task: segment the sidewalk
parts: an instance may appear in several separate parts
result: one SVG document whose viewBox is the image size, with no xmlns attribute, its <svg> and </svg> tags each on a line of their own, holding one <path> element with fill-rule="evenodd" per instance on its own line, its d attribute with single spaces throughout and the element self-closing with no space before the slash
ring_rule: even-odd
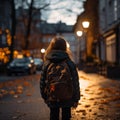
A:
<svg viewBox="0 0 120 120">
<path fill-rule="evenodd" d="M 120 118 L 120 81 L 118 80 L 111 80 L 97 74 L 87 74 L 81 71 L 79 71 L 81 92 L 81 99 L 77 108 L 76 109 L 72 109 L 72 116 L 71 120 L 119 120 Z M 9 88 L 11 95 L 7 95 L 6 97 L 0 98 L 0 120 L 49 120 L 49 110 L 43 100 L 40 96 L 39 89 L 39 76 L 37 76 L 34 78 L 29 77 L 29 80 L 26 78 L 22 80 L 16 80 L 17 82 L 14 81 L 9 83 Z M 4 90 L 4 88 L 0 88 L 0 90 Z M 17 90 L 16 94 L 15 95 L 14 91 Z M 12 86 L 14 82 L 15 86 Z"/>
<path fill-rule="evenodd" d="M 74 108 L 72 112 L 73 116 L 72 120 L 119 120 L 120 118 L 120 81 L 118 80 L 112 80 L 104 77 L 97 74 L 87 74 L 81 71 L 79 73 L 80 78 L 81 96 L 81 100 L 79 101 L 79 105 L 76 110 Z"/>
</svg>

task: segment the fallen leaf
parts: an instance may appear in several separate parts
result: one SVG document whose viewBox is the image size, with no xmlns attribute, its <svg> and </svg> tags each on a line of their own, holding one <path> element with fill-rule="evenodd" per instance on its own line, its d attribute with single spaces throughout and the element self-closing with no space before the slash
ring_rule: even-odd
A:
<svg viewBox="0 0 120 120">
<path fill-rule="evenodd" d="M 15 93 L 15 91 L 14 90 L 10 90 L 9 93 L 10 95 L 14 95 Z"/>
<path fill-rule="evenodd" d="M 23 92 L 23 90 L 19 89 L 16 91 L 16 94 L 22 94 Z"/>
<path fill-rule="evenodd" d="M 90 98 L 87 100 L 94 100 L 96 98 Z"/>
<path fill-rule="evenodd" d="M 104 104 L 109 104 L 109 101 L 107 100 L 101 100 L 101 102 L 99 103 Z"/>
<path fill-rule="evenodd" d="M 93 115 L 97 115 L 96 111 L 94 114 L 93 112 Z"/>
<path fill-rule="evenodd" d="M 104 110 L 106 108 L 102 107 L 99 107 L 100 110 Z"/>
<path fill-rule="evenodd" d="M 3 89 L 1 89 L 1 93 L 4 95 L 8 94 L 8 91 Z"/>
<path fill-rule="evenodd" d="M 16 87 L 18 88 L 16 89 L 23 90 L 23 86 L 20 85 Z"/>
<path fill-rule="evenodd" d="M 86 108 L 90 107 L 90 105 L 85 105 Z"/>
<path fill-rule="evenodd" d="M 28 96 L 32 96 L 32 94 L 30 93 L 25 94 Z"/>
<path fill-rule="evenodd" d="M 85 91 L 89 91 L 90 90 L 86 88 Z"/>
<path fill-rule="evenodd" d="M 17 119 L 19 117 L 17 116 L 13 116 L 12 119 Z"/>
<path fill-rule="evenodd" d="M 76 110 L 77 113 L 83 112 L 82 113 L 87 111 L 83 110 Z"/>
<path fill-rule="evenodd" d="M 26 81 L 22 84 L 26 87 L 30 87 L 32 85 L 28 82 Z"/>
<path fill-rule="evenodd" d="M 12 96 L 15 98 L 16 98 L 20 97 L 17 95 Z"/>
<path fill-rule="evenodd" d="M 92 109 L 89 109 L 89 112 L 92 112 Z"/>
<path fill-rule="evenodd" d="M 25 101 L 20 100 L 18 101 L 16 102 L 18 103 L 23 103 Z"/>
</svg>

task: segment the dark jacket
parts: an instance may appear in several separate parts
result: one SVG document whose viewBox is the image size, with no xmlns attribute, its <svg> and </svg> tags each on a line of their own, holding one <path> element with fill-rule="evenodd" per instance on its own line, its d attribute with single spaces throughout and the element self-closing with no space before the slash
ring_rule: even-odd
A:
<svg viewBox="0 0 120 120">
<path fill-rule="evenodd" d="M 72 107 L 74 103 L 79 101 L 80 97 L 80 90 L 79 79 L 77 70 L 75 65 L 74 62 L 72 62 L 67 53 L 63 51 L 56 51 L 58 50 L 54 51 L 56 50 L 53 51 L 47 55 L 47 61 L 43 64 L 42 73 L 41 71 L 40 86 L 40 90 L 42 97 L 45 101 L 48 106 L 51 107 Z M 51 102 L 47 101 L 47 97 L 44 92 L 44 90 L 46 86 L 45 82 L 46 78 L 46 73 L 48 66 L 50 63 L 51 62 L 60 62 L 65 60 L 67 60 L 68 65 L 70 68 L 70 69 L 72 76 L 73 83 L 74 89 L 74 93 L 72 99 L 68 100 L 70 101 L 58 102 Z"/>
</svg>

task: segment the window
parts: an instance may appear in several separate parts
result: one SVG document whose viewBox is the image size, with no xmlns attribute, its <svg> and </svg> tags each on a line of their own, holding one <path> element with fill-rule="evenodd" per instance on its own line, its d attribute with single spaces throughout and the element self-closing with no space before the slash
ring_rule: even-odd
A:
<svg viewBox="0 0 120 120">
<path fill-rule="evenodd" d="M 114 20 L 117 20 L 118 17 L 117 12 L 117 0 L 114 0 Z"/>
<path fill-rule="evenodd" d="M 110 36 L 106 39 L 106 57 L 107 61 L 111 62 L 115 62 L 116 60 L 116 35 L 114 34 Z"/>
<path fill-rule="evenodd" d="M 108 22 L 109 25 L 113 23 L 115 19 L 113 16 L 115 16 L 114 9 L 114 1 L 113 0 L 109 0 L 108 5 L 107 14 L 108 14 L 107 18 Z"/>
</svg>

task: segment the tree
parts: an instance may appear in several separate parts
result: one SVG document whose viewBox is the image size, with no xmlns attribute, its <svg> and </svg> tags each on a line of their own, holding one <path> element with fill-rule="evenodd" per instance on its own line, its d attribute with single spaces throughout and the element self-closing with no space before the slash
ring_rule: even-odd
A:
<svg viewBox="0 0 120 120">
<path fill-rule="evenodd" d="M 42 14 L 42 18 L 49 19 L 47 17 L 47 16 L 51 15 L 48 13 L 50 15 L 46 15 L 46 17 L 47 18 L 45 18 L 44 13 L 48 11 L 48 12 L 53 10 L 59 10 L 60 12 L 63 11 L 62 15 L 72 16 L 72 14 L 73 14 L 77 15 L 79 12 L 79 8 L 80 10 L 82 5 L 79 5 L 80 1 L 81 3 L 85 0 L 70 0 L 72 1 L 66 0 L 58 0 L 54 1 L 48 0 L 15 0 L 16 2 L 16 6 L 21 6 L 23 10 L 24 13 L 25 8 L 26 9 L 28 10 L 27 15 L 26 17 L 24 14 L 25 13 L 22 14 L 22 18 L 24 23 L 25 29 L 26 27 L 24 38 L 25 38 L 25 42 L 24 49 L 28 49 L 29 45 L 30 36 L 31 32 L 31 26 L 34 21 L 33 19 L 35 14 L 35 13 L 39 11 L 39 12 L 44 14 Z M 76 9 L 73 9 L 73 5 L 74 7 Z M 64 5 L 67 3 L 67 6 Z M 41 17 L 40 15 L 40 19 L 41 21 Z M 54 8 L 52 7 L 55 6 Z M 27 17 L 27 21 L 26 19 Z"/>
<path fill-rule="evenodd" d="M 16 5 L 20 6 L 22 9 L 21 13 L 22 21 L 24 25 L 25 31 L 24 37 L 25 43 L 23 49 L 26 50 L 29 48 L 29 43 L 31 31 L 32 25 L 34 21 L 34 19 L 33 19 L 35 14 L 37 13 L 35 12 L 39 12 L 39 14 L 41 10 L 47 8 L 45 7 L 49 6 L 50 3 L 48 1 L 46 4 L 45 0 L 40 0 L 42 1 L 36 0 L 30 0 L 32 1 L 25 0 L 21 0 L 21 3 L 20 1 L 20 0 L 17 1 L 16 0 Z M 20 2 L 18 4 L 18 1 Z M 27 14 L 24 13 L 26 12 Z"/>
<path fill-rule="evenodd" d="M 26 33 L 25 38 L 26 42 L 25 43 L 25 49 L 28 49 L 29 43 L 29 39 L 31 27 L 32 18 L 32 14 L 34 1 L 32 0 L 31 1 L 28 13 L 28 21 Z"/>
<path fill-rule="evenodd" d="M 41 20 L 41 16 L 40 17 L 40 21 L 42 21 L 43 18 L 45 18 L 44 14 L 46 11 L 57 10 L 63 11 L 63 17 L 64 15 L 71 16 L 71 14 L 78 14 L 79 10 L 78 9 L 81 9 L 81 5 L 79 6 L 79 2 L 83 2 L 85 0 L 70 0 L 72 1 L 66 0 L 58 0 L 54 1 L 48 0 L 14 0 L 16 8 L 16 13 L 18 9 L 20 6 L 22 10 L 21 11 L 21 19 L 24 25 L 24 37 L 22 38 L 20 37 L 18 38 L 22 41 L 23 45 L 22 43 L 22 49 L 27 50 L 28 50 L 30 46 L 31 34 L 31 29 L 33 29 L 32 26 L 34 22 L 34 19 L 33 19 L 36 13 L 39 12 L 40 14 L 41 15 L 41 12 L 43 16 Z M 67 6 L 61 6 L 63 5 L 59 3 L 63 3 L 66 2 L 70 4 L 68 5 L 67 3 Z M 75 6 L 75 12 L 74 9 L 72 8 L 73 6 L 73 5 L 75 5 L 74 8 Z M 53 8 L 52 6 L 57 6 Z M 76 13 L 76 8 L 77 8 L 77 12 Z M 77 3 L 78 5 L 78 6 L 76 6 Z M 77 2 L 76 4 L 74 3 Z M 45 21 L 47 18 L 46 16 L 46 18 Z M 25 13 L 26 11 L 26 15 Z M 18 20 L 17 22 L 19 22 Z M 35 24 L 34 25 L 35 27 Z"/>
<path fill-rule="evenodd" d="M 10 60 L 11 62 L 13 58 L 14 46 L 15 33 L 16 29 L 16 18 L 15 9 L 15 5 L 14 0 L 10 0 L 11 6 L 11 17 L 12 21 L 11 30 L 11 44 L 10 49 L 11 53 L 10 56 Z"/>
</svg>

